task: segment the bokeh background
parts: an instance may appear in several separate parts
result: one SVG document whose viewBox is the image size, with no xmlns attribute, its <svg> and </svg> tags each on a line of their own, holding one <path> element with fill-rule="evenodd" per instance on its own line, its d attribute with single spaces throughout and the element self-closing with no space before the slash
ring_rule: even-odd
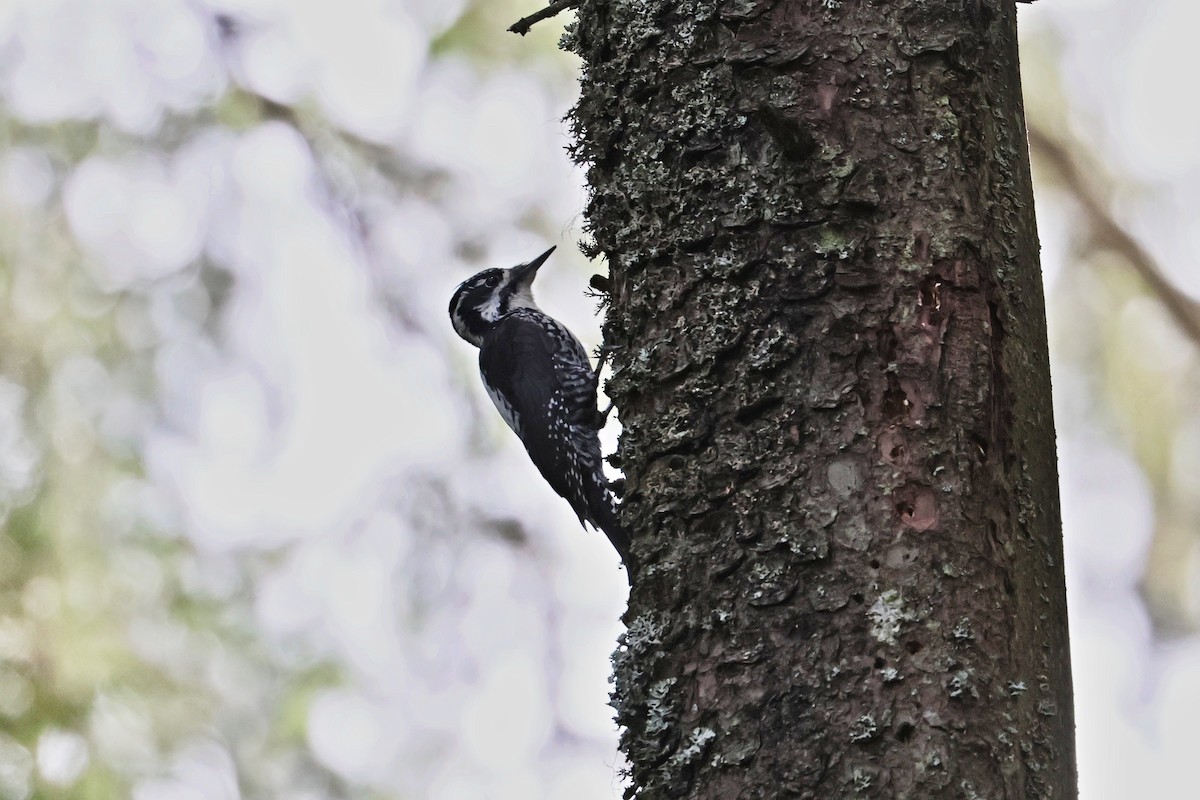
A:
<svg viewBox="0 0 1200 800">
<path fill-rule="evenodd" d="M 474 351 L 455 337 L 445 318 L 450 291 L 469 273 L 561 247 L 538 281 L 539 300 L 593 345 L 599 340 L 595 301 L 581 292 L 592 270 L 572 245 L 582 237 L 583 177 L 564 152 L 578 63 L 555 47 L 569 13 L 517 38 L 504 28 L 540 5 L 529 0 L 0 0 L 0 797 L 189 800 L 372 798 L 615 798 L 623 786 L 606 681 L 626 587 L 604 537 L 582 533 L 568 507 L 547 489 L 478 386 Z M 1061 465 L 1083 799 L 1192 797 L 1200 699 L 1200 303 L 1200 109 L 1191 58 L 1200 12 L 1192 0 L 1045 0 L 1019 9 L 1049 308 Z"/>
</svg>

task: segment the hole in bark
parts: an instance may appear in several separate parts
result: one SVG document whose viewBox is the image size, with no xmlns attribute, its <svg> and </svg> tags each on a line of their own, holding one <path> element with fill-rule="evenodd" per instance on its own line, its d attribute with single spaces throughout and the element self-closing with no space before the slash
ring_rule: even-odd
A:
<svg viewBox="0 0 1200 800">
<path fill-rule="evenodd" d="M 927 257 L 929 252 L 930 236 L 926 231 L 917 231 L 914 236 L 913 247 L 914 258 L 918 262 L 923 262 Z"/>
<path fill-rule="evenodd" d="M 976 449 L 979 455 L 981 463 L 986 463 L 988 459 L 988 449 L 987 442 L 981 437 L 972 433 L 968 438 Z"/>
<path fill-rule="evenodd" d="M 863 604 L 864 600 L 864 595 L 861 593 L 855 593 L 851 595 L 852 600 L 857 604 Z"/>
<path fill-rule="evenodd" d="M 1004 590 L 1009 596 L 1015 595 L 1015 588 L 1010 578 L 1006 576 L 1003 581 Z"/>
<path fill-rule="evenodd" d="M 686 459 L 680 455 L 673 455 L 668 460 L 667 464 L 669 468 L 676 470 L 683 468 L 686 464 Z"/>
<path fill-rule="evenodd" d="M 874 668 L 878 669 L 882 669 L 886 664 L 885 660 L 881 657 L 876 657 L 874 661 Z"/>
<path fill-rule="evenodd" d="M 907 414 L 907 398 L 894 375 L 888 374 L 887 379 L 887 387 L 884 394 L 882 408 L 884 415 L 890 419 L 904 418 Z"/>
<path fill-rule="evenodd" d="M 770 106 L 762 106 L 753 116 L 786 158 L 794 162 L 805 162 L 817 148 L 817 143 L 812 133 L 803 126 L 799 120 L 785 115 Z"/>
<path fill-rule="evenodd" d="M 918 303 L 924 310 L 931 323 L 935 323 L 940 317 L 940 313 L 942 303 L 941 294 L 942 282 L 936 278 L 928 278 L 923 281 L 919 291 Z"/>
<path fill-rule="evenodd" d="M 869 562 L 871 569 L 877 569 L 880 567 L 880 563 L 877 559 L 873 559 Z"/>
<path fill-rule="evenodd" d="M 903 517 L 911 518 L 914 512 L 914 507 L 909 503 L 905 501 L 896 503 L 895 507 L 898 514 Z"/>
<path fill-rule="evenodd" d="M 922 649 L 923 645 L 919 641 L 911 640 L 905 643 L 905 650 L 910 654 L 916 654 Z"/>
<path fill-rule="evenodd" d="M 735 414 L 735 420 L 741 424 L 745 424 L 763 415 L 763 413 L 778 405 L 782 402 L 782 397 L 772 396 L 763 398 L 749 405 L 739 409 Z"/>
<path fill-rule="evenodd" d="M 896 733 L 897 740 L 901 742 L 907 742 L 912 739 L 915 732 L 915 725 L 910 722 L 903 722 L 898 727 Z"/>
</svg>

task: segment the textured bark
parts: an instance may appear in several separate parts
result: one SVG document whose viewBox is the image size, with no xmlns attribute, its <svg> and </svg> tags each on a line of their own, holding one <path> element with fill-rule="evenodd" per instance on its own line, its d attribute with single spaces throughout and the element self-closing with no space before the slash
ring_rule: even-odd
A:
<svg viewBox="0 0 1200 800">
<path fill-rule="evenodd" d="M 619 453 L 627 481 L 622 517 L 633 528 L 641 570 L 631 595 L 625 637 L 615 656 L 615 705 L 633 778 L 629 793 L 640 798 L 1067 798 L 1075 795 L 1072 705 L 1046 335 L 1011 0 L 726 0 L 589 0 L 566 41 L 584 60 L 582 96 L 574 116 L 577 158 L 590 168 L 589 231 L 613 274 L 606 333 L 614 368 L 608 387 L 625 426 Z"/>
</svg>

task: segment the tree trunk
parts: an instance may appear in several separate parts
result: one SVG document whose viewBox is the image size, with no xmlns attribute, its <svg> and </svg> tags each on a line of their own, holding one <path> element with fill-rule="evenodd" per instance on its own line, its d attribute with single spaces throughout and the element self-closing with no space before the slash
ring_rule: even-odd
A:
<svg viewBox="0 0 1200 800">
<path fill-rule="evenodd" d="M 632 591 L 613 698 L 633 781 L 627 793 L 642 798 L 1068 798 L 1075 795 L 1072 702 L 1045 323 L 1011 0 L 585 0 L 567 43 L 583 57 L 582 97 L 574 114 L 577 158 L 590 168 L 589 230 L 613 274 L 606 343 L 615 349 L 609 389 L 625 426 L 619 450 L 627 484 L 622 515 L 633 531 L 640 570 Z"/>
</svg>

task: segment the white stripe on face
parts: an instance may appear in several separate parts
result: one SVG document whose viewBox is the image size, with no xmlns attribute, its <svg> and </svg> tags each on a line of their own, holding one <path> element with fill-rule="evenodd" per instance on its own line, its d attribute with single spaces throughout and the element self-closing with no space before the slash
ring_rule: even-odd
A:
<svg viewBox="0 0 1200 800">
<path fill-rule="evenodd" d="M 485 302 L 479 306 L 479 312 L 482 318 L 488 322 L 494 322 L 499 319 L 502 314 L 501 305 L 501 288 L 498 288 L 490 294 Z"/>
</svg>

